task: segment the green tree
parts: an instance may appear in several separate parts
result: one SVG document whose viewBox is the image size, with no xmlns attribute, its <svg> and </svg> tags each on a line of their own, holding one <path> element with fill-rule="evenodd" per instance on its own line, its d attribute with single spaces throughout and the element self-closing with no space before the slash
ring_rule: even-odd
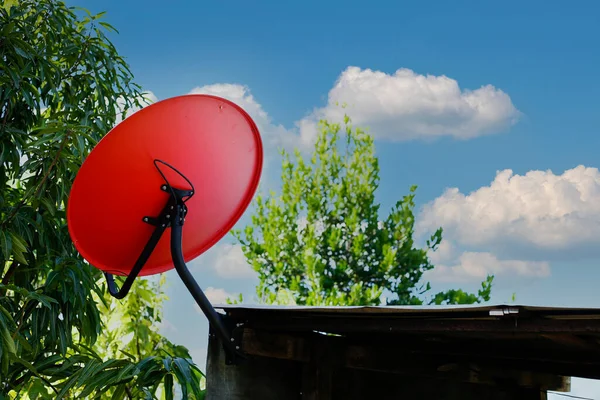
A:
<svg viewBox="0 0 600 400">
<path fill-rule="evenodd" d="M 153 398 L 160 392 L 163 398 L 173 398 L 174 390 L 174 378 L 181 384 L 180 393 L 183 399 L 194 398 L 203 399 L 205 391 L 201 388 L 200 383 L 205 384 L 204 376 L 196 366 L 190 363 L 191 357 L 186 348 L 172 343 L 159 333 L 159 327 L 162 321 L 162 306 L 167 297 L 164 293 L 165 275 L 161 275 L 159 279 L 138 278 L 129 295 L 123 301 L 118 301 L 105 291 L 103 299 L 98 299 L 99 308 L 105 328 L 93 348 L 95 353 L 99 356 L 97 364 L 107 359 L 117 359 L 126 355 L 127 360 L 126 368 L 122 368 L 119 373 L 123 376 L 131 375 L 120 384 L 110 387 L 106 392 L 106 398 L 121 398 L 125 393 L 130 398 Z M 95 389 L 102 389 L 107 384 L 99 378 Z M 142 374 L 134 386 L 130 384 L 136 374 Z M 94 382 L 81 389 L 93 390 Z"/>
<path fill-rule="evenodd" d="M 248 261 L 258 273 L 259 279 L 257 294 L 261 302 L 272 303 L 292 302 L 301 305 L 380 305 L 384 294 L 389 305 L 456 304 L 474 303 L 489 300 L 493 277 L 489 276 L 475 295 L 460 290 L 451 290 L 426 297 L 431 289 L 430 283 L 421 283 L 423 273 L 434 268 L 428 257 L 428 251 L 435 251 L 442 239 L 442 230 L 438 229 L 427 241 L 425 249 L 416 247 L 413 239 L 415 218 L 413 213 L 416 187 L 410 187 L 410 193 L 394 205 L 387 217 L 380 219 L 380 206 L 374 195 L 379 183 L 379 168 L 372 137 L 359 128 L 353 128 L 346 116 L 343 124 L 320 121 L 320 130 L 313 154 L 308 162 L 297 150 L 294 159 L 286 152 L 282 150 L 282 187 L 279 195 L 272 191 L 267 196 L 257 195 L 251 223 L 243 230 L 234 231 Z"/>
<path fill-rule="evenodd" d="M 115 30 L 108 23 L 84 10 L 76 11 L 55 0 L 10 0 L 0 4 L 0 397 L 21 398 L 100 398 L 106 390 L 117 398 L 151 398 L 160 391 L 165 398 L 171 398 L 175 379 L 181 391 L 191 390 L 196 398 L 203 397 L 199 387 L 201 375 L 189 358 L 186 350 L 166 342 L 150 324 L 160 321 L 160 297 L 151 299 L 152 288 L 142 281 L 137 282 L 132 294 L 121 304 L 107 296 L 103 276 L 80 257 L 70 240 L 65 220 L 65 208 L 71 183 L 88 152 L 120 118 L 134 107 L 142 107 L 144 97 L 127 64 L 107 37 L 105 32 Z M 111 328 L 109 318 L 100 311 L 111 312 L 123 308 L 118 325 Z M 113 342 L 125 335 L 138 335 L 133 344 L 126 343 L 119 347 Z"/>
</svg>

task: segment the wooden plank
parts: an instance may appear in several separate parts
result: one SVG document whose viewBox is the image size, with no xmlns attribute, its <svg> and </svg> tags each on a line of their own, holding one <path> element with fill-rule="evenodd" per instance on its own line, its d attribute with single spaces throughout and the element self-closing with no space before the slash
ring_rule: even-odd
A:
<svg viewBox="0 0 600 400">
<path fill-rule="evenodd" d="M 308 362 L 310 358 L 310 351 L 307 340 L 303 337 L 264 331 L 258 331 L 246 328 L 243 332 L 242 345 L 242 350 L 246 353 L 251 355 L 281 359 L 304 362 Z"/>
<path fill-rule="evenodd" d="M 456 362 L 452 357 L 442 355 L 438 356 L 432 355 L 398 353 L 390 348 L 384 348 L 357 346 L 348 346 L 345 355 L 345 367 L 350 368 L 405 375 L 427 377 L 488 385 L 497 385 L 499 381 L 509 381 L 515 385 L 523 387 L 538 387 L 544 390 L 565 391 L 570 391 L 570 377 L 566 377 L 557 375 L 523 370 L 496 367 L 492 365 L 470 362 L 468 360 Z"/>
<path fill-rule="evenodd" d="M 539 400 L 543 399 L 544 392 L 538 388 L 522 388 L 509 383 L 502 385 L 485 385 L 424 377 L 393 375 L 368 371 L 350 370 L 342 370 L 343 374 L 335 379 L 335 398 L 347 400 L 371 399 L 384 400 L 413 399 L 461 400 Z"/>
<path fill-rule="evenodd" d="M 243 349 L 248 350 L 250 356 L 246 363 L 235 366 L 225 365 L 223 349 L 218 339 L 210 335 L 207 368 L 207 400 L 229 399 L 236 400 L 275 400 L 284 399 L 317 400 L 376 398 L 380 400 L 395 400 L 399 398 L 436 398 L 450 400 L 472 400 L 485 398 L 491 400 L 545 400 L 546 387 L 553 390 L 568 390 L 563 377 L 490 368 L 471 363 L 449 362 L 443 358 L 437 358 L 426 355 L 400 353 L 389 347 L 347 345 L 347 339 L 317 335 L 310 337 L 305 336 L 283 335 L 249 330 L 244 333 Z"/>
<path fill-rule="evenodd" d="M 311 342 L 311 352 L 310 361 L 304 365 L 302 380 L 302 400 L 333 400 L 333 377 L 335 366 L 340 363 L 336 358 L 336 353 L 329 344 L 326 339 L 315 337 Z"/>
<path fill-rule="evenodd" d="M 600 355 L 600 347 L 596 340 L 590 340 L 574 335 L 556 333 L 554 334 L 541 334 L 540 336 L 545 338 L 564 347 L 570 348 L 578 351 L 582 350 L 593 353 L 593 354 Z"/>
<path fill-rule="evenodd" d="M 385 346 L 347 345 L 347 339 L 320 335 L 306 336 L 302 335 L 280 334 L 245 328 L 241 348 L 250 355 L 295 361 L 309 364 L 304 369 L 303 381 L 307 386 L 304 392 L 314 391 L 315 382 L 323 382 L 319 375 L 311 376 L 306 374 L 312 373 L 324 375 L 333 373 L 326 370 L 326 361 L 320 361 L 316 365 L 314 359 L 326 360 L 323 347 L 330 351 L 337 346 L 340 362 L 346 368 L 358 369 L 389 373 L 450 379 L 457 381 L 493 385 L 498 379 L 509 380 L 520 386 L 527 387 L 538 386 L 546 390 L 568 391 L 570 386 L 570 378 L 550 373 L 526 371 L 510 367 L 510 362 L 496 368 L 493 362 L 484 362 L 487 360 L 476 360 L 472 357 L 441 354 L 424 354 L 396 348 L 390 343 Z M 310 346 L 320 346 L 321 350 L 318 351 Z"/>
<path fill-rule="evenodd" d="M 251 320 L 252 327 L 259 329 L 293 331 L 317 331 L 335 333 L 343 335 L 351 333 L 416 333 L 420 334 L 440 332 L 471 333 L 528 333 L 543 334 L 554 333 L 592 335 L 600 335 L 600 319 L 552 319 L 517 317 L 478 319 L 436 318 L 412 318 L 408 316 L 378 315 L 322 315 L 318 314 L 306 315 L 281 314 L 275 317 L 260 313 L 256 313 Z"/>
<path fill-rule="evenodd" d="M 300 399 L 301 383 L 301 363 L 279 359 L 259 357 L 251 357 L 238 365 L 226 365 L 224 352 L 220 341 L 214 336 L 210 334 L 209 341 L 206 373 L 207 385 L 207 400 L 263 400 Z"/>
</svg>

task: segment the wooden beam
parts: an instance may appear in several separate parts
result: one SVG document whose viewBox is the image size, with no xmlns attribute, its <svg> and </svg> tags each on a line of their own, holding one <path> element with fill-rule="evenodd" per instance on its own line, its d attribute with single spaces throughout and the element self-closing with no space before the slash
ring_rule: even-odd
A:
<svg viewBox="0 0 600 400">
<path fill-rule="evenodd" d="M 346 353 L 345 366 L 349 368 L 414 376 L 430 377 L 440 379 L 447 379 L 459 382 L 474 383 L 488 385 L 497 385 L 502 382 L 508 381 L 518 386 L 525 387 L 538 387 L 544 390 L 563 391 L 570 391 L 570 377 L 527 371 L 494 367 L 493 365 L 484 365 L 471 362 L 453 362 L 452 358 L 417 355 L 400 355 L 389 349 L 383 349 L 374 347 L 348 346 Z"/>
<path fill-rule="evenodd" d="M 447 317 L 443 318 L 412 318 L 406 315 L 401 316 L 387 315 L 355 315 L 335 314 L 331 315 L 323 314 L 288 314 L 282 313 L 275 316 L 267 313 L 254 313 L 250 319 L 247 315 L 244 320 L 251 321 L 252 328 L 270 330 L 299 331 L 309 332 L 316 331 L 334 333 L 344 335 L 352 333 L 415 333 L 419 334 L 440 332 L 475 333 L 495 334 L 500 333 L 533 333 L 537 334 L 550 333 L 600 335 L 600 319 L 568 319 L 530 318 L 519 316 L 509 316 L 501 318 L 491 318 L 463 319 Z M 235 319 L 236 313 L 230 312 Z"/>
<path fill-rule="evenodd" d="M 241 347 L 248 355 L 295 361 L 305 363 L 305 380 L 307 385 L 312 386 L 311 379 L 323 382 L 323 378 L 309 378 L 306 371 L 312 371 L 316 374 L 329 374 L 324 363 L 328 362 L 323 352 L 327 350 L 330 358 L 339 359 L 342 367 L 346 368 L 398 374 L 409 376 L 433 377 L 471 383 L 491 385 L 507 380 L 524 387 L 540 387 L 546 390 L 569 391 L 570 378 L 554 374 L 520 370 L 514 367 L 518 363 L 505 363 L 499 366 L 494 365 L 494 360 L 476 360 L 474 356 L 462 356 L 443 354 L 423 354 L 395 348 L 392 344 L 382 345 L 355 345 L 348 343 L 347 339 L 316 334 L 306 335 L 281 334 L 245 328 Z M 333 351 L 337 352 L 337 356 L 332 355 Z M 314 365 L 315 359 L 320 361 Z M 303 391 L 308 393 L 309 389 Z"/>
<path fill-rule="evenodd" d="M 308 362 L 310 358 L 310 353 L 309 342 L 302 337 L 265 331 L 259 331 L 251 329 L 244 329 L 242 341 L 242 350 L 246 353 L 251 355 L 304 362 Z"/>
<path fill-rule="evenodd" d="M 582 350 L 600 356 L 600 346 L 597 340 L 590 340 L 579 336 L 567 334 L 553 333 L 555 334 L 541 334 L 540 336 L 553 342 L 562 345 L 562 346 L 580 351 Z"/>
</svg>

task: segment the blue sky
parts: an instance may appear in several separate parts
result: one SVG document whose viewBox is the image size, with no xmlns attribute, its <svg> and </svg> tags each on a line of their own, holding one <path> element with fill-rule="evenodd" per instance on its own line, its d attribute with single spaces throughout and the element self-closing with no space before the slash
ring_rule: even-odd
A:
<svg viewBox="0 0 600 400">
<path fill-rule="evenodd" d="M 600 307 L 600 295 L 597 290 L 600 235 L 600 175 L 598 171 L 600 84 L 598 77 L 600 34 L 600 3 L 589 0 L 569 4 L 557 1 L 499 2 L 461 1 L 397 2 L 305 1 L 296 3 L 232 1 L 195 2 L 107 1 L 67 3 L 107 12 L 106 19 L 121 32 L 110 37 L 130 64 L 138 82 L 159 99 L 195 92 L 220 94 L 237 102 L 256 118 L 266 143 L 267 166 L 264 185 L 277 185 L 277 143 L 310 143 L 310 122 L 322 115 L 336 115 L 329 102 L 340 99 L 356 106 L 349 111 L 353 118 L 372 128 L 380 161 L 382 181 L 378 196 L 385 210 L 407 192 L 410 184 L 418 184 L 417 198 L 419 213 L 421 227 L 444 226 L 449 247 L 436 260 L 441 272 L 430 276 L 435 287 L 477 287 L 479 268 L 492 269 L 498 276 L 492 302 L 507 302 L 515 292 L 517 303 Z M 253 295 L 255 280 L 245 267 L 229 237 L 189 266 L 203 288 L 210 288 L 215 299 L 224 293 Z M 207 324 L 174 272 L 169 272 L 169 302 L 165 305 L 166 335 L 191 349 L 199 364 L 204 362 Z M 600 398 L 600 386 L 576 379 L 573 394 Z M 496 179 L 497 171 L 512 170 L 514 176 Z M 447 188 L 457 188 L 459 195 L 445 192 Z"/>
</svg>

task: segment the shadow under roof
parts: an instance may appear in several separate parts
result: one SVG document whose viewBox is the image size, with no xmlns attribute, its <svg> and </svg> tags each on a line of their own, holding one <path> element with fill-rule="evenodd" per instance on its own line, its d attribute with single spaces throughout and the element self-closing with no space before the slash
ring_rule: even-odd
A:
<svg viewBox="0 0 600 400">
<path fill-rule="evenodd" d="M 228 320 L 254 332 L 263 332 L 308 340 L 317 335 L 327 334 L 346 346 L 368 346 L 375 352 L 398 360 L 412 358 L 432 358 L 443 359 L 447 362 L 475 362 L 496 367 L 528 370 L 560 375 L 600 379 L 600 308 L 567 308 L 501 304 L 497 305 L 445 306 L 396 306 L 320 307 L 251 305 L 215 305 L 216 310 L 225 314 Z"/>
</svg>

